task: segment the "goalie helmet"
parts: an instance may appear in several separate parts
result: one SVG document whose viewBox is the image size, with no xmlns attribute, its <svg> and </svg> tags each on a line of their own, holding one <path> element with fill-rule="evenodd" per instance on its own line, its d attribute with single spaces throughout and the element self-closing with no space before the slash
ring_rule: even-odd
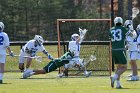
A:
<svg viewBox="0 0 140 93">
<path fill-rule="evenodd" d="M 138 25 L 137 26 L 136 30 L 139 35 L 140 33 L 140 24 Z"/>
<path fill-rule="evenodd" d="M 114 23 L 115 25 L 121 23 L 119 24 L 123 24 L 123 19 L 121 17 L 117 17 L 114 19 Z"/>
<path fill-rule="evenodd" d="M 73 34 L 71 37 L 72 42 L 73 41 L 76 41 L 78 39 L 79 35 L 77 34 Z"/>
<path fill-rule="evenodd" d="M 44 42 L 44 40 L 42 36 L 36 35 L 35 34 L 34 40 L 38 42 L 39 44 L 43 44 Z"/>
<path fill-rule="evenodd" d="M 124 26 L 128 28 L 128 25 L 133 25 L 133 24 L 132 20 L 126 20 L 124 24 Z"/>
<path fill-rule="evenodd" d="M 3 22 L 0 22 L 0 31 L 3 31 L 4 30 L 4 26 Z"/>
</svg>

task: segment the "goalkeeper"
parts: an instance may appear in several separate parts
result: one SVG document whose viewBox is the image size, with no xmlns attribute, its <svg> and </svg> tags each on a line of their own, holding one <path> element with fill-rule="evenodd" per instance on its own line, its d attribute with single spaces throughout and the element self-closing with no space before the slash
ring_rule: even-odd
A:
<svg viewBox="0 0 140 93">
<path fill-rule="evenodd" d="M 25 79 L 33 75 L 41 74 L 45 74 L 56 70 L 58 68 L 68 63 L 69 63 L 69 62 L 73 57 L 73 52 L 71 51 L 69 51 L 64 54 L 64 55 L 57 59 L 55 59 L 49 62 L 43 69 L 39 70 L 26 70 L 23 74 L 23 78 Z"/>
<path fill-rule="evenodd" d="M 34 57 L 38 51 L 42 51 L 44 54 L 48 56 L 48 59 L 53 60 L 53 58 L 45 49 L 43 45 L 44 41 L 42 37 L 43 36 L 35 35 L 34 39 L 27 42 L 23 48 L 21 49 L 19 59 L 19 68 L 21 71 L 22 72 L 26 70 L 28 70 L 29 66 L 30 67 L 32 60 L 31 56 L 32 57 Z M 27 60 L 26 69 L 24 69 L 24 62 L 26 58 Z"/>
<path fill-rule="evenodd" d="M 83 59 L 80 59 L 79 55 L 80 53 L 80 45 L 82 42 L 87 31 L 86 29 L 83 30 L 79 28 L 79 32 L 80 36 L 77 34 L 73 34 L 71 37 L 71 41 L 69 43 L 69 50 L 70 50 L 74 52 L 74 58 L 71 60 L 73 61 L 71 61 L 67 64 L 65 64 L 64 68 L 63 73 L 59 74 L 58 77 L 61 77 L 66 76 L 67 78 L 68 74 L 68 69 L 71 68 L 76 68 L 74 67 L 82 69 L 84 71 L 84 75 L 87 77 L 89 77 L 91 75 L 91 71 L 89 72 L 87 71 L 85 66 L 83 62 Z"/>
</svg>

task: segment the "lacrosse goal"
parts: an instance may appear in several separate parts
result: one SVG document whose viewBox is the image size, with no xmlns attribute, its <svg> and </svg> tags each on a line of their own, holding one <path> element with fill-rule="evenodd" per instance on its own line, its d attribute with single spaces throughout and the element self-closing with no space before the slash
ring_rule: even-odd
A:
<svg viewBox="0 0 140 93">
<path fill-rule="evenodd" d="M 112 62 L 111 61 L 111 44 L 108 37 L 108 32 L 110 28 L 111 24 L 111 19 L 57 19 L 57 24 L 58 42 L 58 56 L 59 56 L 63 55 L 67 50 L 68 52 L 68 43 L 71 39 L 71 35 L 75 33 L 79 34 L 79 30 L 78 32 L 79 27 L 83 29 L 87 29 L 88 31 L 86 35 L 84 40 L 81 45 L 80 58 L 82 58 L 88 61 L 87 70 L 89 70 L 93 72 L 92 75 L 111 75 Z M 79 75 L 81 74 L 79 70 L 75 68 L 73 68 L 69 70 L 69 74 L 74 75 Z M 92 61 L 89 60 L 89 57 L 92 55 L 96 56 L 96 60 Z M 61 72 L 61 69 L 60 70 Z"/>
</svg>

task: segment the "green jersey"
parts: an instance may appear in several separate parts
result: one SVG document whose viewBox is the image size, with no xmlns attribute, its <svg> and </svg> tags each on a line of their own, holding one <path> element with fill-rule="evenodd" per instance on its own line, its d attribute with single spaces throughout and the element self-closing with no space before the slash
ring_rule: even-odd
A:
<svg viewBox="0 0 140 93">
<path fill-rule="evenodd" d="M 69 59 L 70 61 L 73 57 L 73 54 L 71 52 L 67 52 L 59 58 L 57 59 L 55 59 L 51 61 L 43 68 L 46 72 L 47 73 L 51 72 L 64 65 L 65 64 L 69 63 Z"/>
<path fill-rule="evenodd" d="M 121 26 L 114 26 L 116 27 L 112 27 L 110 31 L 110 36 L 112 43 L 112 50 L 124 50 L 125 48 L 125 38 L 126 36 L 125 35 L 128 31 L 125 27 Z"/>
</svg>

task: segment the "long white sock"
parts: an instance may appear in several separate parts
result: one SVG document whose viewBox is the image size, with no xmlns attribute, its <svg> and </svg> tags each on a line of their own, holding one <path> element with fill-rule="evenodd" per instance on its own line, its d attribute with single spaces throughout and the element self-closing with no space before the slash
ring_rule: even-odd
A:
<svg viewBox="0 0 140 93">
<path fill-rule="evenodd" d="M 4 79 L 3 78 L 3 73 L 0 73 L 0 80 Z"/>
<path fill-rule="evenodd" d="M 116 80 L 116 86 L 120 87 L 119 86 L 121 85 L 119 80 Z"/>
</svg>

